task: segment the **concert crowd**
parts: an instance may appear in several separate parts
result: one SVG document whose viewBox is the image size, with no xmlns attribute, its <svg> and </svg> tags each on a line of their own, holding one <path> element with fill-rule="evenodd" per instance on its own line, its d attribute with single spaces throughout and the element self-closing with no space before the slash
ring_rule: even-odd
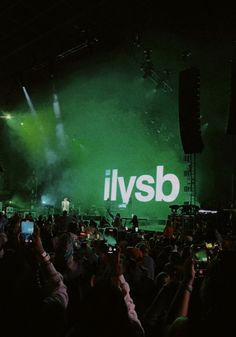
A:
<svg viewBox="0 0 236 337">
<path fill-rule="evenodd" d="M 103 216 L 98 219 L 85 220 L 64 210 L 61 214 L 33 217 L 30 213 L 23 219 L 17 212 L 9 218 L 1 212 L 0 217 L 0 282 L 1 296 L 0 305 L 1 337 L 17 336 L 92 337 L 98 336 L 161 337 L 183 336 L 190 337 L 200 336 L 219 337 L 236 336 L 234 309 L 236 301 L 236 242 L 233 229 L 225 219 L 216 222 L 211 220 L 196 218 L 194 223 L 188 224 L 175 221 L 175 217 L 169 217 L 162 232 L 141 230 L 137 216 L 133 217 L 127 224 L 118 213 L 109 219 Z"/>
</svg>

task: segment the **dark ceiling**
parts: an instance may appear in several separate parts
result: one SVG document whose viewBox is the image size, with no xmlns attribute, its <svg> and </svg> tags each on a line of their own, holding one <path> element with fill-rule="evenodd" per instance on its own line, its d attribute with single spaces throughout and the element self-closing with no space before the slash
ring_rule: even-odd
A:
<svg viewBox="0 0 236 337">
<path fill-rule="evenodd" d="M 220 34 L 226 37 L 229 33 L 233 37 L 236 32 L 235 10 L 231 7 L 215 8 L 208 7 L 201 8 L 192 4 L 190 8 L 178 5 L 157 3 L 158 1 L 147 0 L 143 1 L 105 0 L 96 1 L 54 0 L 29 1 L 25 0 L 1 0 L 0 5 L 0 81 L 5 80 L 16 73 L 45 66 L 56 60 L 59 60 L 88 48 L 93 48 L 96 43 L 101 48 L 111 48 L 116 45 L 130 33 L 154 27 L 160 27 L 166 29 L 170 29 L 190 34 Z"/>
</svg>

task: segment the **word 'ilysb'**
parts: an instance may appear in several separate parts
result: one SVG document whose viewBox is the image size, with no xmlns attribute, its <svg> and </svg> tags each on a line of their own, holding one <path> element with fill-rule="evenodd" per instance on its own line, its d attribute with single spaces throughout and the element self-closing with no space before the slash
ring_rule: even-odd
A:
<svg viewBox="0 0 236 337">
<path fill-rule="evenodd" d="M 119 189 L 123 203 L 128 203 L 134 189 L 136 190 L 134 195 L 137 200 L 141 202 L 148 202 L 154 199 L 158 202 L 160 201 L 169 202 L 173 202 L 178 196 L 180 189 L 180 183 L 178 177 L 172 173 L 164 174 L 164 166 L 156 166 L 156 177 L 149 175 L 131 176 L 126 186 L 125 181 L 123 176 L 118 176 L 118 169 L 106 170 L 105 174 L 104 195 L 104 200 L 117 201 L 117 193 L 118 189 Z M 171 185 L 171 189 L 168 195 L 164 194 L 163 187 L 166 182 L 169 182 Z"/>
</svg>

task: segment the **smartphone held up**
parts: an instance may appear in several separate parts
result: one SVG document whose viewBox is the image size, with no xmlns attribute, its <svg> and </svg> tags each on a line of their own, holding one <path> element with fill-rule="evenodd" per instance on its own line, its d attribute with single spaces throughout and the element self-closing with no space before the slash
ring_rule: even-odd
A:
<svg viewBox="0 0 236 337">
<path fill-rule="evenodd" d="M 20 223 L 20 229 L 21 235 L 24 241 L 24 242 L 29 243 L 33 242 L 32 241 L 32 237 L 34 230 L 34 221 L 25 219 L 22 219 Z"/>
<path fill-rule="evenodd" d="M 205 275 L 206 270 L 208 261 L 208 253 L 206 247 L 202 245 L 192 245 L 191 248 L 192 255 L 195 263 L 196 277 L 204 277 Z"/>
</svg>

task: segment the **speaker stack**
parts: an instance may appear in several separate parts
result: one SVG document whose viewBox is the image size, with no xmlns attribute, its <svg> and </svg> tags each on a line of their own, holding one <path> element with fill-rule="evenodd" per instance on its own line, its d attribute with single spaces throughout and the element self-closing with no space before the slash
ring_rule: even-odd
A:
<svg viewBox="0 0 236 337">
<path fill-rule="evenodd" d="M 183 149 L 185 154 L 191 154 L 198 153 L 202 152 L 203 148 L 203 143 L 201 134 L 200 115 L 200 71 L 197 67 L 192 67 L 179 72 L 179 120 L 180 132 Z"/>
</svg>

